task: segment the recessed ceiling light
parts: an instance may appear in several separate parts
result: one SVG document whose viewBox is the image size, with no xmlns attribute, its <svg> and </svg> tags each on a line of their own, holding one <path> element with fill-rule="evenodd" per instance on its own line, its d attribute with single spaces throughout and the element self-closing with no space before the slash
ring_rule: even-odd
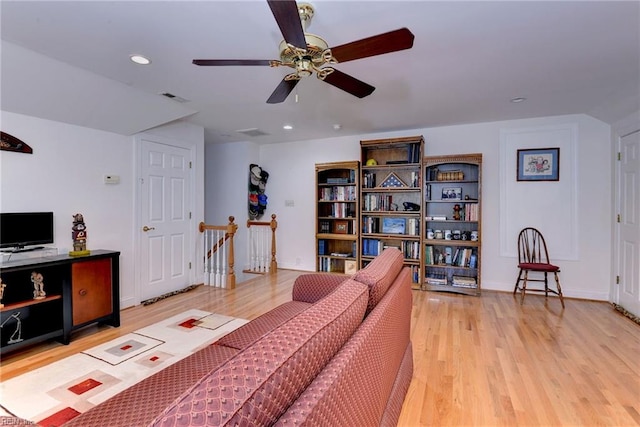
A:
<svg viewBox="0 0 640 427">
<path fill-rule="evenodd" d="M 515 103 L 520 103 L 525 101 L 527 99 L 524 97 L 515 97 L 510 100 L 510 102 Z"/>
<path fill-rule="evenodd" d="M 293 126 L 291 125 L 287 125 L 289 124 L 285 125 L 284 124 L 283 129 L 288 130 L 292 130 L 293 128 Z"/>
<path fill-rule="evenodd" d="M 133 54 L 135 55 L 130 55 L 130 60 L 135 63 L 141 65 L 147 65 L 151 63 L 151 60 L 141 55 L 137 55 Z"/>
<path fill-rule="evenodd" d="M 337 123 L 333 125 L 333 129 L 336 131 L 337 131 L 341 130 L 342 126 L 342 125 Z"/>
</svg>

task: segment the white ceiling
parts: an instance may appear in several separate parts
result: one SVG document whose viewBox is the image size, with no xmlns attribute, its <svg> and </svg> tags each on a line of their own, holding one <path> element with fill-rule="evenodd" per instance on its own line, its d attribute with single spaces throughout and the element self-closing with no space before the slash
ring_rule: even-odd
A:
<svg viewBox="0 0 640 427">
<path fill-rule="evenodd" d="M 180 118 L 204 126 L 206 142 L 248 141 L 270 143 L 519 118 L 584 113 L 611 123 L 640 110 L 640 1 L 521 1 L 473 2 L 449 1 L 311 1 L 316 13 L 308 31 L 323 37 L 331 47 L 407 26 L 416 36 L 412 49 L 335 65 L 337 69 L 377 87 L 371 96 L 359 99 L 312 77 L 305 78 L 283 104 L 266 104 L 266 100 L 290 68 L 261 67 L 197 67 L 190 62 L 196 58 L 225 59 L 277 59 L 281 33 L 265 0 L 212 1 L 0 1 L 2 49 L 1 109 L 129 135 Z M 151 57 L 152 65 L 138 66 L 128 60 L 133 52 Z M 250 137 L 236 131 L 255 127 L 269 135 Z M 158 95 L 166 91 L 188 100 L 182 104 Z M 516 96 L 528 98 L 518 105 L 508 101 Z M 283 131 L 282 124 L 293 124 L 295 130 Z"/>
</svg>

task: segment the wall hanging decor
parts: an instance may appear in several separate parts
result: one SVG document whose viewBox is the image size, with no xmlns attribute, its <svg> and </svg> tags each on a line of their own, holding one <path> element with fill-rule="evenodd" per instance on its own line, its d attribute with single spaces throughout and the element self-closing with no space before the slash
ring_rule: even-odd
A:
<svg viewBox="0 0 640 427">
<path fill-rule="evenodd" d="M 541 149 L 521 149 L 517 150 L 517 181 L 559 181 L 559 160 L 560 148 L 543 148 Z"/>
<path fill-rule="evenodd" d="M 32 148 L 27 144 L 19 139 L 9 134 L 4 132 L 0 132 L 0 149 L 6 151 L 10 151 L 29 154 L 32 154 L 33 152 Z"/>
<path fill-rule="evenodd" d="M 249 198 L 248 207 L 249 219 L 252 220 L 260 219 L 266 210 L 267 204 L 267 198 L 265 191 L 266 184 L 269 176 L 268 172 L 264 170 L 256 164 L 250 164 L 249 169 Z"/>
</svg>

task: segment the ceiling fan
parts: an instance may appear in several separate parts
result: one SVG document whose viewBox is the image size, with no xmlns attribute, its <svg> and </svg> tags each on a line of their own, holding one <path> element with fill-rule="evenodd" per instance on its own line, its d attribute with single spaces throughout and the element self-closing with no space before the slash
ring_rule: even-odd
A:
<svg viewBox="0 0 640 427">
<path fill-rule="evenodd" d="M 300 79 L 316 73 L 317 78 L 357 97 L 362 98 L 371 94 L 376 88 L 336 69 L 330 65 L 411 48 L 413 44 L 414 36 L 406 27 L 331 48 L 321 37 L 306 32 L 314 13 L 313 7 L 306 3 L 297 4 L 295 0 L 267 0 L 276 21 L 284 38 L 279 47 L 280 60 L 210 59 L 194 59 L 193 64 L 201 66 L 269 66 L 273 67 L 286 66 L 294 69 L 293 73 L 286 75 L 266 102 L 273 104 L 283 102 L 295 87 Z"/>
</svg>

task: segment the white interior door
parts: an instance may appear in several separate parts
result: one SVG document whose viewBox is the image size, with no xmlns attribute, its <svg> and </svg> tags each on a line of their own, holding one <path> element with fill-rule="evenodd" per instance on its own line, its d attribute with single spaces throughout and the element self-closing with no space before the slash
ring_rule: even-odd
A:
<svg viewBox="0 0 640 427">
<path fill-rule="evenodd" d="M 618 225 L 617 247 L 619 284 L 618 289 L 618 303 L 627 310 L 636 315 L 640 315 L 640 130 L 620 138 L 619 184 L 619 209 L 620 219 Z"/>
<path fill-rule="evenodd" d="M 191 284 L 190 264 L 192 241 L 190 222 L 191 190 L 191 153 L 189 149 L 157 142 L 142 138 L 141 142 L 140 201 L 140 226 L 139 231 L 140 253 L 141 301 L 181 289 Z"/>
</svg>

